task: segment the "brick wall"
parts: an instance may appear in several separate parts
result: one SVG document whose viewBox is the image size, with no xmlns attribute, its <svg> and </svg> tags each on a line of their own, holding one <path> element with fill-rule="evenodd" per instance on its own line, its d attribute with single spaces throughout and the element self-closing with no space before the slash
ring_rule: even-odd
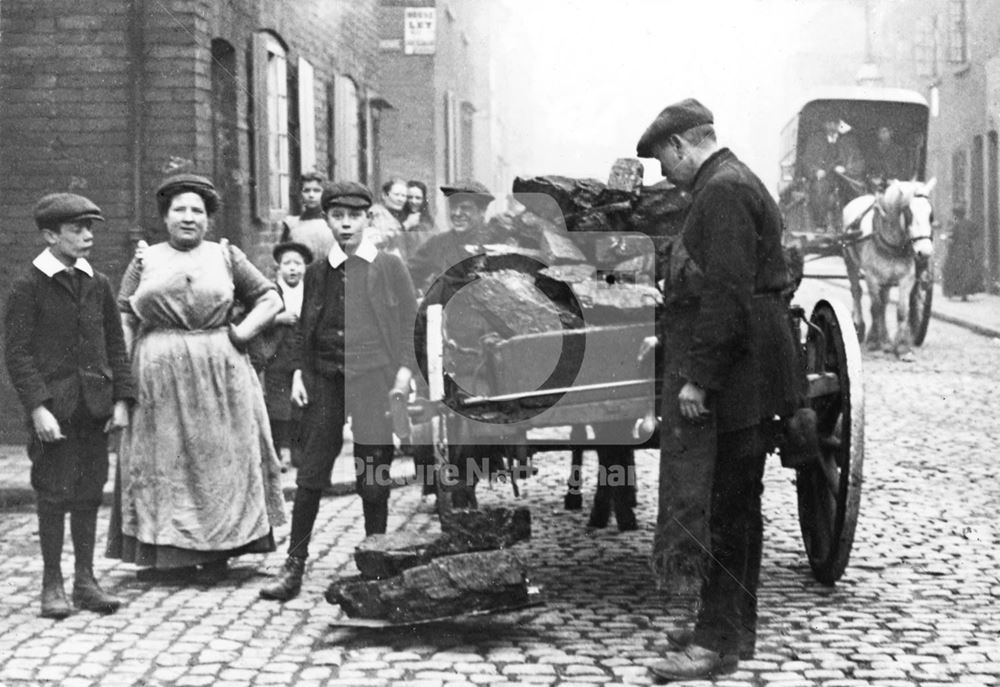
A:
<svg viewBox="0 0 1000 687">
<path fill-rule="evenodd" d="M 250 44 L 254 33 L 267 28 L 287 45 L 289 66 L 302 56 L 315 68 L 316 160 L 323 171 L 328 151 L 327 85 L 336 73 L 352 76 L 363 92 L 378 89 L 376 0 L 315 0 L 290 3 L 277 0 L 161 0 L 135 3 L 130 0 L 3 0 L 0 4 L 0 245 L 7 259 L 0 263 L 0 302 L 5 303 L 13 276 L 28 265 L 43 245 L 31 219 L 31 207 L 42 194 L 54 190 L 73 190 L 89 196 L 102 207 L 108 220 L 98 236 L 92 262 L 117 282 L 132 254 L 132 239 L 143 235 L 155 241 L 163 238 L 162 222 L 156 215 L 153 190 L 172 165 L 181 164 L 206 174 L 223 173 L 215 182 L 228 190 L 216 226 L 242 246 L 259 266 L 271 272 L 270 248 L 276 237 L 275 221 L 256 221 L 251 202 Z M 216 112 L 213 108 L 213 40 L 223 40 L 233 47 L 236 133 L 231 167 L 216 165 Z M 23 440 L 23 413 L 10 387 L 4 365 L 0 368 L 0 441 Z"/>
<path fill-rule="evenodd" d="M 443 195 L 436 189 L 446 181 L 445 92 L 452 91 L 459 105 L 464 102 L 472 103 L 477 112 L 474 126 L 475 160 L 493 160 L 493 154 L 480 154 L 491 143 L 485 125 L 491 102 L 488 88 L 489 46 L 484 36 L 483 18 L 490 12 L 487 4 L 470 0 L 424 0 L 420 1 L 382 0 L 379 16 L 380 38 L 389 41 L 399 40 L 399 47 L 386 47 L 381 53 L 383 93 L 394 109 L 384 113 L 382 155 L 384 176 L 397 175 L 425 180 L 431 192 L 431 204 L 436 207 L 438 225 L 445 226 Z M 405 6 L 436 6 L 435 53 L 429 56 L 407 55 L 402 50 Z M 493 177 L 491 169 L 474 168 L 474 174 L 489 185 Z M 456 127 L 460 123 L 460 107 Z"/>
</svg>

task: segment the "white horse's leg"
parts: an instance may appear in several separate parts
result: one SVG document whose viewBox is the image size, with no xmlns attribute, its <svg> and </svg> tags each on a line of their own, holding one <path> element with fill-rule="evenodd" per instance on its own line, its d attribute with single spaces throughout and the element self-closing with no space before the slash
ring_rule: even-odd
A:
<svg viewBox="0 0 1000 687">
<path fill-rule="evenodd" d="M 866 273 L 865 279 L 870 300 L 871 324 L 867 335 L 866 346 L 869 351 L 876 351 L 881 349 L 885 334 L 885 306 L 883 288 L 872 274 Z"/>
<path fill-rule="evenodd" d="M 912 349 L 912 334 L 909 323 L 910 296 L 915 285 L 915 270 L 912 264 L 910 268 L 899 280 L 899 289 L 897 307 L 897 328 L 893 350 L 896 356 L 905 361 L 914 361 L 914 355 Z"/>
<path fill-rule="evenodd" d="M 853 302 L 852 313 L 853 322 L 859 342 L 864 341 L 865 333 L 865 323 L 863 313 L 862 298 L 863 296 L 859 266 L 860 261 L 857 246 L 851 246 L 844 249 L 844 260 Z"/>
</svg>

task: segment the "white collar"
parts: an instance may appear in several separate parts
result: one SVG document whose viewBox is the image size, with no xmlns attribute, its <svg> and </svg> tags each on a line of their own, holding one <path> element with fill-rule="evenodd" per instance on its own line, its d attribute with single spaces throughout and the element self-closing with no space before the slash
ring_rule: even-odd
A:
<svg viewBox="0 0 1000 687">
<path fill-rule="evenodd" d="M 376 247 L 367 236 L 363 236 L 354 254 L 369 263 L 373 262 L 378 252 Z M 335 269 L 345 262 L 348 256 L 337 242 L 335 241 L 328 254 L 328 263 Z"/>
<path fill-rule="evenodd" d="M 32 264 L 49 278 L 62 271 L 70 269 L 66 265 L 53 255 L 49 248 L 45 248 L 34 260 Z M 78 258 L 72 267 L 90 277 L 94 276 L 93 268 L 87 260 L 83 258 Z"/>
</svg>

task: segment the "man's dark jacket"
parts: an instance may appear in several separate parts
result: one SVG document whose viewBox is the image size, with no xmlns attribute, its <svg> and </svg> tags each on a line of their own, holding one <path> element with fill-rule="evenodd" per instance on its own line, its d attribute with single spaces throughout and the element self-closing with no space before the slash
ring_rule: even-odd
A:
<svg viewBox="0 0 1000 687">
<path fill-rule="evenodd" d="M 830 143 L 825 132 L 816 132 L 808 138 L 803 155 L 803 166 L 810 179 L 814 179 L 816 171 L 821 170 L 829 173 L 838 165 L 844 165 L 846 175 L 855 179 L 859 178 L 865 171 L 865 162 L 854 136 L 850 134 L 839 135 L 834 143 Z"/>
<path fill-rule="evenodd" d="M 697 174 L 692 189 L 693 200 L 681 234 L 681 243 L 672 259 L 667 287 L 667 371 L 708 389 L 720 433 L 753 426 L 776 415 L 786 416 L 795 410 L 801 393 L 801 379 L 789 322 L 787 297 L 791 283 L 781 244 L 782 222 L 777 205 L 760 180 L 727 149 L 721 149 L 704 162 Z"/>
<path fill-rule="evenodd" d="M 102 274 L 94 272 L 93 277 L 80 275 L 80 293 L 75 296 L 69 273 L 61 272 L 49 277 L 33 266 L 15 282 L 7 306 L 5 320 L 5 341 L 7 366 L 14 387 L 27 413 L 44 404 L 61 423 L 69 420 L 82 402 L 91 417 L 98 419 L 110 417 L 115 401 L 135 398 L 133 384 L 118 310 L 109 280 Z"/>
<path fill-rule="evenodd" d="M 370 301 L 374 311 L 384 346 L 395 368 L 405 366 L 415 370 L 414 340 L 414 327 L 416 315 L 416 300 L 410 276 L 402 260 L 396 255 L 379 252 L 370 264 L 366 263 L 367 272 L 366 285 Z M 327 280 L 335 277 L 335 271 L 326 258 L 321 258 L 312 263 L 305 272 L 302 310 L 296 331 L 294 348 L 298 357 L 293 360 L 293 369 L 302 369 L 305 375 L 316 371 L 316 352 L 312 344 L 325 304 L 323 297 L 328 292 Z M 347 263 L 340 265 L 342 271 Z"/>
</svg>

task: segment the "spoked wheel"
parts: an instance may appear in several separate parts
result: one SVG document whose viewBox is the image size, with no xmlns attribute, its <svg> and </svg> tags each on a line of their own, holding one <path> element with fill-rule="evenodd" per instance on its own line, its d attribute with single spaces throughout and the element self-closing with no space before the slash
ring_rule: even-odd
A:
<svg viewBox="0 0 1000 687">
<path fill-rule="evenodd" d="M 909 321 L 914 345 L 918 346 L 922 345 L 926 337 L 931 315 L 934 278 L 932 266 L 925 260 L 923 265 L 918 264 L 915 284 L 910 296 Z"/>
<path fill-rule="evenodd" d="M 816 411 L 822 460 L 797 469 L 796 484 L 800 525 L 810 566 L 817 581 L 831 585 L 841 577 L 846 567 L 853 541 L 860 504 L 864 442 L 864 401 L 860 350 L 847 308 L 835 302 L 819 301 L 812 312 L 805 348 L 808 375 L 810 383 L 809 404 Z"/>
</svg>

